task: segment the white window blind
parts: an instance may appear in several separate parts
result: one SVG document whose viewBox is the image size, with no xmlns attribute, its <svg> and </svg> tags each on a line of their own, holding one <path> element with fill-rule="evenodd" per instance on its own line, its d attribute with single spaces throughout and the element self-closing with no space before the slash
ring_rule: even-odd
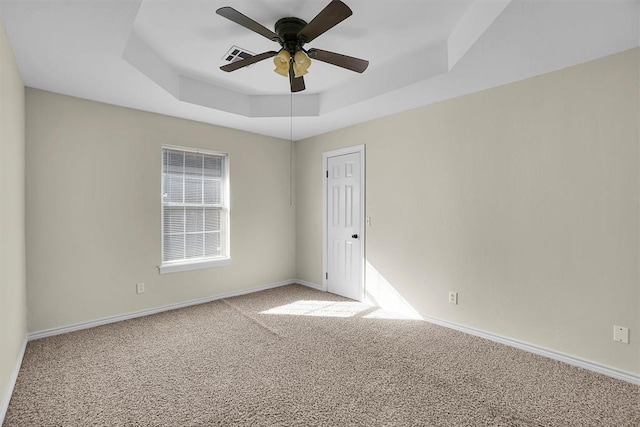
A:
<svg viewBox="0 0 640 427">
<path fill-rule="evenodd" d="M 224 258 L 228 258 L 228 237 L 227 173 L 227 155 L 221 153 L 195 152 L 184 149 L 164 147 L 163 152 L 162 183 L 162 223 L 163 238 L 162 257 L 163 265 L 177 263 L 194 263 Z"/>
</svg>

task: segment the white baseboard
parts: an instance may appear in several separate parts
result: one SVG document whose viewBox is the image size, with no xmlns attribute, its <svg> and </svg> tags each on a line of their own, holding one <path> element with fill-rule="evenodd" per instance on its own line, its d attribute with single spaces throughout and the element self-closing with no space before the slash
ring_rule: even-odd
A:
<svg viewBox="0 0 640 427">
<path fill-rule="evenodd" d="M 30 333 L 26 336 L 29 341 L 47 337 L 108 324 L 139 317 L 155 314 L 162 312 L 205 303 L 217 300 L 261 291 L 291 284 L 298 282 L 292 279 L 231 292 L 182 302 L 123 314 L 98 319 L 50 329 Z"/>
<path fill-rule="evenodd" d="M 209 302 L 217 300 L 251 293 L 296 283 L 320 291 L 326 291 L 322 286 L 311 282 L 292 279 L 213 296 L 196 299 L 174 304 L 122 314 L 46 330 L 30 333 L 24 343 L 11 381 L 0 410 L 0 424 L 1 426 L 21 364 L 27 341 L 89 328 L 120 321 Z M 640 385 L 640 375 L 620 370 L 593 362 L 540 347 L 527 343 L 447 321 L 427 316 L 420 316 L 426 321 L 516 348 L 556 360 L 634 384 Z"/>
<path fill-rule="evenodd" d="M 295 283 L 314 289 L 319 291 L 326 292 L 322 285 L 320 285 L 310 282 L 302 280 L 295 280 Z"/>
<path fill-rule="evenodd" d="M 634 384 L 640 385 L 640 375 L 620 370 L 593 362 L 551 350 L 513 339 L 504 337 L 480 330 L 464 326 L 447 321 L 427 316 L 421 316 L 426 321 L 466 333 L 533 353 L 605 375 L 614 378 Z"/>
<path fill-rule="evenodd" d="M 0 426 L 3 425 L 4 420 L 13 392 L 18 376 L 22 363 L 27 343 L 27 337 L 24 338 L 20 351 L 15 363 L 13 371 L 3 397 L 2 405 L 0 408 Z"/>
</svg>

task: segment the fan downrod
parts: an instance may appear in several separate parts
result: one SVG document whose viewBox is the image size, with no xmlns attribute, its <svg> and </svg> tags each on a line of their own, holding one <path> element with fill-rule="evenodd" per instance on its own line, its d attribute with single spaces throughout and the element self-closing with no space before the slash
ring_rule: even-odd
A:
<svg viewBox="0 0 640 427">
<path fill-rule="evenodd" d="M 303 46 L 304 42 L 303 40 L 298 40 L 298 34 L 307 24 L 307 22 L 299 18 L 293 17 L 287 17 L 278 20 L 275 25 L 275 31 L 280 39 L 280 45 L 292 55 Z"/>
</svg>

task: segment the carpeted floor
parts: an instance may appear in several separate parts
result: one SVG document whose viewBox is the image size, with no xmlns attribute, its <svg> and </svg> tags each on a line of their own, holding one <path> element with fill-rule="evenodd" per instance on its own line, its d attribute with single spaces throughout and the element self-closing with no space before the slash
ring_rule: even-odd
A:
<svg viewBox="0 0 640 427">
<path fill-rule="evenodd" d="M 640 426 L 640 387 L 422 321 L 385 319 L 373 308 L 300 286 L 294 285 L 29 342 L 4 426 L 408 426 Z"/>
</svg>

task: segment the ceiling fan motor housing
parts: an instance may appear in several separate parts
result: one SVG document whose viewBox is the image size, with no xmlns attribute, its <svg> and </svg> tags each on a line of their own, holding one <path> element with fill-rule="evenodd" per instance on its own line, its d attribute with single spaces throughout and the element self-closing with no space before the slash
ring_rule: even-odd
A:
<svg viewBox="0 0 640 427">
<path fill-rule="evenodd" d="M 298 38 L 298 34 L 307 24 L 307 22 L 301 19 L 294 17 L 286 17 L 277 21 L 275 25 L 275 31 L 279 38 L 281 39 L 277 41 L 281 44 L 282 48 L 288 51 L 293 56 L 297 50 L 300 50 L 306 41 Z"/>
</svg>

